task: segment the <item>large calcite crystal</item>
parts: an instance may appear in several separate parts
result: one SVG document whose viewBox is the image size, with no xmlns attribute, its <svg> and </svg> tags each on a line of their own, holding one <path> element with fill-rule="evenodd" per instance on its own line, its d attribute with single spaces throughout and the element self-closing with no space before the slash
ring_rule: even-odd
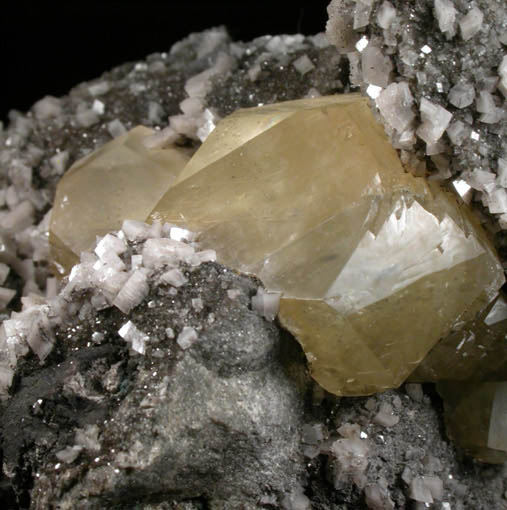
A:
<svg viewBox="0 0 507 510">
<path fill-rule="evenodd" d="M 463 204 L 437 186 L 405 172 L 396 153 L 370 111 L 366 100 L 354 94 L 307 100 L 294 101 L 236 112 L 218 125 L 151 213 L 150 220 L 165 221 L 199 232 L 202 245 L 214 248 L 221 263 L 259 277 L 269 291 L 281 292 L 279 321 L 298 338 L 310 363 L 313 377 L 327 390 L 338 395 L 363 395 L 400 385 L 439 340 L 492 302 L 504 281 L 503 270 L 481 228 Z"/>
<path fill-rule="evenodd" d="M 142 126 L 138 126 L 126 134 L 115 139 L 98 150 L 75 163 L 63 177 L 58 185 L 51 220 L 50 236 L 54 259 L 62 272 L 68 272 L 73 265 L 78 262 L 80 253 L 90 248 L 97 236 L 119 228 L 124 218 L 144 220 L 155 204 L 172 184 L 189 159 L 187 152 L 182 149 L 173 146 L 161 149 L 148 149 L 142 142 L 155 131 Z"/>
</svg>

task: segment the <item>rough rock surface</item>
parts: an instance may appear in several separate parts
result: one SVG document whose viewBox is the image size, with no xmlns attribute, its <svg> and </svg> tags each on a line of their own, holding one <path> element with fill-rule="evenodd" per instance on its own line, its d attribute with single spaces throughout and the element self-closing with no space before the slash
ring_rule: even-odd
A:
<svg viewBox="0 0 507 510">
<path fill-rule="evenodd" d="M 2 413 L 4 471 L 9 475 L 21 508 L 72 509 L 138 508 L 151 503 L 195 499 L 218 508 L 254 508 L 262 496 L 278 498 L 291 488 L 302 469 L 299 447 L 302 411 L 298 393 L 280 365 L 278 330 L 249 308 L 250 298 L 258 289 L 255 281 L 235 274 L 213 262 L 187 273 L 188 282 L 174 295 L 166 284 L 155 288 L 128 317 L 150 340 L 145 356 L 128 349 L 127 344 L 117 333 L 126 319 L 119 310 L 110 308 L 70 318 L 58 332 L 54 351 L 42 367 L 30 356 L 19 364 L 17 388 Z M 201 325 L 198 341 L 183 351 L 165 330 L 170 327 L 176 336 L 189 323 Z M 76 291 L 71 304 L 83 308 L 89 298 Z M 199 311 L 191 304 L 197 295 L 205 305 Z M 233 300 L 228 297 L 227 289 L 238 290 Z"/>
</svg>

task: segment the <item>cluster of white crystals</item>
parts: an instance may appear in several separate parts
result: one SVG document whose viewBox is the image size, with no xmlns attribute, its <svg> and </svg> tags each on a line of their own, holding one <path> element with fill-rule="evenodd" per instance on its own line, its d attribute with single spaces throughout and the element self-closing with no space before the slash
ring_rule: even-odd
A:
<svg viewBox="0 0 507 510">
<path fill-rule="evenodd" d="M 0 327 L 0 398 L 5 398 L 10 387 L 18 359 L 32 350 L 42 362 L 53 350 L 55 339 L 54 330 L 68 314 L 74 312 L 83 314 L 94 309 L 99 310 L 114 306 L 127 315 L 145 300 L 149 293 L 151 285 L 169 285 L 175 290 L 187 282 L 184 272 L 184 267 L 196 268 L 202 263 L 216 260 L 216 253 L 212 250 L 200 251 L 194 234 L 184 229 L 168 224 L 156 223 L 152 225 L 132 220 L 125 220 L 120 231 L 107 234 L 98 240 L 93 252 L 83 252 L 79 264 L 75 265 L 59 294 L 46 297 L 33 293 L 22 299 L 23 309 L 18 313 L 14 312 Z M 131 353 L 144 355 L 150 338 L 130 320 L 126 320 L 117 333 L 128 343 Z M 188 349 L 199 337 L 193 327 L 184 327 L 175 341 L 183 349 Z M 77 310 L 69 311 L 74 305 L 73 298 L 77 293 L 89 292 L 91 297 Z M 196 310 L 203 309 L 202 299 L 195 298 L 192 304 Z M 1 265 L 0 270 L 5 274 L 8 268 Z M 173 332 L 168 337 L 175 337 Z"/>
<path fill-rule="evenodd" d="M 185 84 L 184 88 L 188 97 L 180 103 L 181 114 L 169 117 L 169 127 L 165 129 L 167 134 L 174 133 L 203 142 L 215 127 L 220 118 L 214 109 L 206 107 L 206 95 L 211 91 L 212 81 L 215 77 L 225 75 L 234 69 L 237 64 L 235 56 L 230 54 L 226 51 L 221 51 L 227 40 L 227 34 L 222 30 L 210 30 L 206 35 L 197 51 L 197 58 L 201 59 L 210 56 L 214 53 L 212 66 L 189 78 Z M 173 47 L 172 52 L 180 50 L 178 44 Z"/>
<path fill-rule="evenodd" d="M 350 61 L 350 82 L 367 92 L 376 107 L 395 148 L 402 150 L 403 162 L 417 175 L 441 181 L 452 179 L 469 184 L 466 200 L 470 202 L 472 198 L 480 202 L 498 220 L 492 230 L 507 229 L 507 194 L 504 164 L 507 152 L 497 141 L 505 136 L 507 124 L 507 52 L 506 8 L 480 0 L 469 2 L 446 0 L 403 2 L 399 0 L 332 0 L 328 7 L 329 18 L 326 36 Z M 477 170 L 487 172 L 494 178 L 488 182 L 478 181 L 473 173 Z"/>
<path fill-rule="evenodd" d="M 39 263 L 47 261 L 49 256 L 48 230 L 50 213 L 43 214 L 48 208 L 49 198 L 46 192 L 34 186 L 34 169 L 45 153 L 37 147 L 29 145 L 22 156 L 17 154 L 15 146 L 29 139 L 39 117 L 43 119 L 60 113 L 59 101 L 46 99 L 38 102 L 34 107 L 34 118 L 27 118 L 16 112 L 11 112 L 12 134 L 6 139 L 4 148 L 0 153 L 0 166 L 5 172 L 8 184 L 0 189 L 0 317 L 5 318 L 5 309 L 16 295 L 16 291 L 4 286 L 11 273 L 18 275 L 22 282 L 21 295 L 33 293 L 41 295 L 45 293 L 46 270 Z M 68 157 L 67 152 L 63 151 L 50 156 L 48 163 L 47 173 L 56 176 L 61 175 L 66 168 Z M 51 282 L 48 287 L 54 288 Z"/>
<path fill-rule="evenodd" d="M 387 438 L 392 433 L 404 426 L 403 421 L 409 416 L 414 417 L 409 408 L 424 400 L 424 393 L 420 384 L 408 384 L 405 388 L 408 395 L 399 395 L 370 398 L 365 402 L 359 422 L 349 420 L 359 417 L 349 413 L 336 417 L 335 425 L 329 428 L 320 422 L 304 424 L 301 441 L 304 456 L 311 461 L 321 455 L 327 456 L 328 478 L 339 492 L 351 482 L 364 491 L 364 497 L 367 508 L 374 510 L 393 510 L 397 508 L 392 496 L 392 483 L 379 473 L 373 476 L 371 467 L 383 450 L 390 451 L 393 445 Z M 406 506 L 412 508 L 434 508 L 451 509 L 450 503 L 446 501 L 449 487 L 453 483 L 458 483 L 451 474 L 448 478 L 441 475 L 443 467 L 439 458 L 427 452 L 422 459 L 418 448 L 405 452 L 405 466 L 401 475 L 401 480 L 405 486 Z M 288 506 L 291 510 L 300 507 Z M 403 412 L 404 405 L 408 408 Z"/>
</svg>

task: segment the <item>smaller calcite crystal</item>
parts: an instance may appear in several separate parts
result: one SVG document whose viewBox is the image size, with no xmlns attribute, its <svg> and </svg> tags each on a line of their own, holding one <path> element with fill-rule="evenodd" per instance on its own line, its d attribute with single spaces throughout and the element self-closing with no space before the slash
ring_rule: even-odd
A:
<svg viewBox="0 0 507 510">
<path fill-rule="evenodd" d="M 179 147 L 158 148 L 148 149 L 143 142 L 155 132 L 148 128 L 140 126 L 115 139 L 96 151 L 76 162 L 62 178 L 57 189 L 51 220 L 50 234 L 53 257 L 63 272 L 67 272 L 79 259 L 80 253 L 93 245 L 96 237 L 120 228 L 124 219 L 144 220 L 155 204 L 172 184 L 189 159 L 187 152 Z"/>
<path fill-rule="evenodd" d="M 430 382 L 438 382 L 437 387 L 444 401 L 446 427 L 449 435 L 457 444 L 479 460 L 492 463 L 498 463 L 507 461 L 507 300 L 501 293 L 496 299 L 485 305 L 483 309 L 470 320 L 462 324 L 457 324 L 455 330 L 437 344 L 424 359 L 411 376 L 411 380 Z"/>
<path fill-rule="evenodd" d="M 507 371 L 502 367 L 507 367 L 507 302 L 506 297 L 500 294 L 497 298 L 486 304 L 481 311 L 464 323 L 457 323 L 454 329 L 432 349 L 411 376 L 411 380 L 422 382 L 435 382 L 445 380 L 459 381 L 470 380 L 477 381 L 507 379 Z M 506 373 L 502 377 L 502 370 Z"/>
<path fill-rule="evenodd" d="M 493 463 L 504 463 L 507 459 L 507 384 L 505 380 L 507 375 L 507 365 L 504 365 L 504 381 L 497 381 L 479 383 L 475 382 L 453 382 L 447 381 L 438 383 L 437 388 L 444 400 L 445 408 L 445 422 L 448 435 L 452 439 L 469 453 L 482 462 Z"/>
</svg>

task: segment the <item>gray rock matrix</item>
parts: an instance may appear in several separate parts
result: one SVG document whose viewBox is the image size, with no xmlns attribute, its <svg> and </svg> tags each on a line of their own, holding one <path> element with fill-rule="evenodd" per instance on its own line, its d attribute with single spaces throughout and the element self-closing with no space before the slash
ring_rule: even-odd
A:
<svg viewBox="0 0 507 510">
<path fill-rule="evenodd" d="M 128 313 L 100 305 L 87 290 L 68 294 L 60 321 L 54 325 L 55 347 L 42 363 L 31 350 L 20 358 L 12 382 L 0 371 L 0 390 L 12 385 L 0 411 L 2 471 L 0 498 L 7 508 L 92 508 L 195 509 L 218 508 L 354 509 L 429 508 L 451 510 L 507 508 L 505 466 L 482 466 L 467 459 L 445 439 L 440 404 L 431 387 L 410 386 L 368 398 L 333 398 L 311 383 L 301 352 L 292 339 L 252 310 L 251 299 L 260 284 L 209 261 L 196 268 L 183 268 L 187 282 L 174 293 L 150 276 L 148 295 Z M 74 161 L 139 123 L 160 129 L 159 144 L 175 141 L 197 148 L 220 118 L 240 107 L 361 89 L 372 97 L 372 104 L 408 165 L 445 183 L 462 180 L 472 187 L 468 197 L 493 235 L 504 262 L 506 255 L 503 202 L 505 145 L 504 59 L 507 40 L 507 18 L 504 1 L 357 1 L 331 2 L 329 34 L 342 22 L 345 39 L 328 42 L 324 36 L 266 36 L 248 43 L 232 42 L 223 28 L 191 35 L 167 52 L 148 56 L 146 61 L 125 64 L 88 83 L 80 84 L 64 98 L 43 97 L 28 113 L 11 112 L 9 125 L 0 130 L 0 221 L 2 241 L 0 252 L 0 295 L 6 320 L 12 312 L 62 297 L 48 269 L 48 215 L 57 181 Z M 152 340 L 142 355 L 119 332 L 128 320 Z M 197 332 L 197 339 L 185 350 L 177 341 L 185 326 Z"/>
<path fill-rule="evenodd" d="M 28 499 L 25 470 L 32 470 L 31 509 L 80 509 L 133 508 L 136 502 L 157 502 L 175 498 L 205 500 L 211 505 L 222 501 L 224 508 L 255 508 L 260 494 L 271 494 L 276 498 L 291 489 L 303 466 L 299 450 L 302 408 L 298 394 L 278 363 L 278 329 L 250 309 L 250 296 L 257 288 L 254 282 L 208 262 L 198 271 L 188 274 L 189 282 L 176 296 L 168 292 L 169 286 L 156 287 L 128 318 L 150 339 L 144 356 L 129 350 L 118 332 L 125 319 L 116 308 L 84 314 L 57 331 L 57 348 L 45 366 L 27 370 L 2 417 L 2 428 L 6 432 L 3 447 L 5 472 L 10 473 L 19 502 Z M 199 341 L 184 352 L 171 337 L 192 322 L 199 330 Z M 196 294 L 206 305 L 197 311 L 191 304 Z M 226 295 L 229 288 L 239 291 L 233 300 Z M 83 298 L 76 295 L 73 300 L 83 306 Z"/>
</svg>

